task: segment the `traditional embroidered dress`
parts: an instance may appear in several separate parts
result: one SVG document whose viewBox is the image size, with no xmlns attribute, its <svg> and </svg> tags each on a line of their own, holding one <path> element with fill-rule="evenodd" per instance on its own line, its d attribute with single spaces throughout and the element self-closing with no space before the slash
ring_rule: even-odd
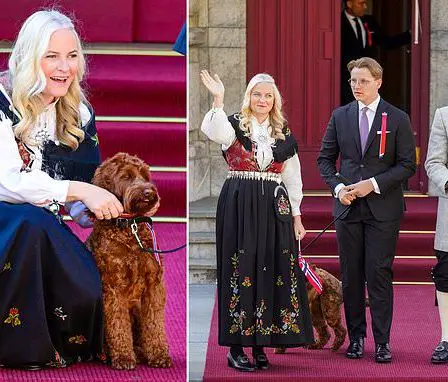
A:
<svg viewBox="0 0 448 382">
<path fill-rule="evenodd" d="M 85 105 L 81 105 L 80 113 L 86 138 L 75 152 L 58 142 L 55 137 L 56 111 L 53 103 L 40 116 L 30 135 L 30 145 L 15 141 L 13 127 L 19 119 L 4 88 L 0 86 L 0 337 L 0 364 L 12 367 L 49 366 L 62 367 L 81 358 L 85 359 L 102 352 L 103 329 L 102 324 L 101 285 L 96 265 L 91 254 L 80 240 L 48 210 L 41 207 L 54 200 L 64 203 L 68 189 L 68 180 L 90 181 L 99 160 L 94 116 Z"/>
<path fill-rule="evenodd" d="M 227 118 L 222 109 L 212 109 L 204 118 L 202 130 L 209 138 L 222 145 L 224 155 L 229 167 L 229 172 L 218 201 L 216 226 L 219 327 L 219 344 L 225 346 L 237 345 L 248 346 L 297 346 L 314 342 L 304 277 L 298 265 L 292 217 L 300 213 L 299 207 L 302 197 L 299 160 L 297 154 L 297 145 L 289 130 L 285 127 L 286 140 L 276 140 L 271 137 L 271 128 L 268 120 L 260 124 L 253 117 L 250 136 L 239 128 L 240 119 L 238 114 Z"/>
</svg>

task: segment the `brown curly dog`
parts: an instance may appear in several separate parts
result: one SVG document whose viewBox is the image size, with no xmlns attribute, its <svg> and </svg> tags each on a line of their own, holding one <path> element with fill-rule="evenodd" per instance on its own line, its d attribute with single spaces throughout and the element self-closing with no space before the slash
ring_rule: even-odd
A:
<svg viewBox="0 0 448 382">
<path fill-rule="evenodd" d="M 333 351 L 337 351 L 344 343 L 347 331 L 342 324 L 341 311 L 341 306 L 343 301 L 342 292 L 342 287 L 340 281 L 330 273 L 323 269 L 319 268 L 314 265 L 310 264 L 311 268 L 314 270 L 321 280 L 323 285 L 323 291 L 320 296 L 308 281 L 307 288 L 310 312 L 313 326 L 316 330 L 318 339 L 314 344 L 308 346 L 309 349 L 322 349 L 328 342 L 330 338 L 328 327 L 333 329 L 335 336 L 331 349 Z M 285 353 L 286 347 L 276 347 L 275 353 L 280 354 Z"/>
<path fill-rule="evenodd" d="M 111 361 L 112 367 L 118 369 L 134 369 L 137 362 L 145 362 L 152 367 L 170 367 L 172 363 L 168 350 L 165 329 L 164 311 L 166 299 L 166 293 L 163 280 L 163 268 L 153 255 L 142 251 L 133 235 L 130 227 L 121 228 L 117 224 L 117 219 L 95 220 L 92 233 L 87 243 L 94 255 L 102 280 L 104 308 L 106 351 Z M 93 183 L 115 194 L 123 204 L 125 213 L 135 216 L 143 216 L 155 206 L 159 199 L 156 187 L 152 184 L 149 166 L 137 157 L 123 153 L 119 153 L 105 161 L 95 172 Z M 152 238 L 145 224 L 139 223 L 138 228 L 138 235 L 145 247 L 153 247 Z"/>
</svg>

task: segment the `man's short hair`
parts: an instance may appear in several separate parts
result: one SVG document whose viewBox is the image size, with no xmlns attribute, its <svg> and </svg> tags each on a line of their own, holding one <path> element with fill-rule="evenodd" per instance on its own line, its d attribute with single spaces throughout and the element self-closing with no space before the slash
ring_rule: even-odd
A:
<svg viewBox="0 0 448 382">
<path fill-rule="evenodd" d="M 347 67 L 350 73 L 354 68 L 367 68 L 371 74 L 376 80 L 381 79 L 382 79 L 383 69 L 379 63 L 375 60 L 373 58 L 367 57 L 363 57 L 358 59 L 350 61 L 347 65 Z"/>
</svg>

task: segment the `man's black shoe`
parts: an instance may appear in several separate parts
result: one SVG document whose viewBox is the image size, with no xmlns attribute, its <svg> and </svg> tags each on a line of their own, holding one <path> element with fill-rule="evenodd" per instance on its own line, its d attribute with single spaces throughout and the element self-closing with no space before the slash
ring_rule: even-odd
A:
<svg viewBox="0 0 448 382">
<path fill-rule="evenodd" d="M 363 357 L 364 349 L 364 340 L 363 336 L 358 338 L 350 341 L 349 347 L 347 349 L 346 353 L 346 357 L 352 359 L 358 359 Z"/>
<path fill-rule="evenodd" d="M 431 362 L 434 364 L 448 363 L 448 343 L 447 341 L 443 341 L 438 344 L 433 353 L 431 358 Z"/>
<path fill-rule="evenodd" d="M 392 359 L 392 356 L 390 348 L 389 343 L 384 343 L 386 344 L 376 344 L 375 351 L 375 361 L 378 363 L 390 363 Z"/>
<path fill-rule="evenodd" d="M 265 353 L 259 353 L 255 355 L 254 354 L 255 367 L 258 369 L 267 370 L 269 367 L 269 361 Z"/>
<path fill-rule="evenodd" d="M 239 355 L 235 358 L 232 356 L 230 352 L 229 352 L 227 356 L 228 360 L 228 366 L 240 371 L 245 371 L 250 372 L 255 371 L 255 366 L 250 362 L 248 358 L 245 354 Z"/>
</svg>

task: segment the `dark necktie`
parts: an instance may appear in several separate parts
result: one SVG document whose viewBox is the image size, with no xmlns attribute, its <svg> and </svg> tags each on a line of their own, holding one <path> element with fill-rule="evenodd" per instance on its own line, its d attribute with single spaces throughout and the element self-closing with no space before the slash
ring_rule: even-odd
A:
<svg viewBox="0 0 448 382">
<path fill-rule="evenodd" d="M 359 41 L 361 48 L 364 48 L 362 32 L 360 19 L 358 18 L 354 18 L 356 29 L 358 41 Z"/>
<path fill-rule="evenodd" d="M 369 124 L 366 112 L 367 112 L 368 108 L 369 107 L 365 107 L 360 111 L 362 112 L 359 127 L 360 138 L 362 153 L 364 154 L 365 149 L 369 133 Z"/>
</svg>

